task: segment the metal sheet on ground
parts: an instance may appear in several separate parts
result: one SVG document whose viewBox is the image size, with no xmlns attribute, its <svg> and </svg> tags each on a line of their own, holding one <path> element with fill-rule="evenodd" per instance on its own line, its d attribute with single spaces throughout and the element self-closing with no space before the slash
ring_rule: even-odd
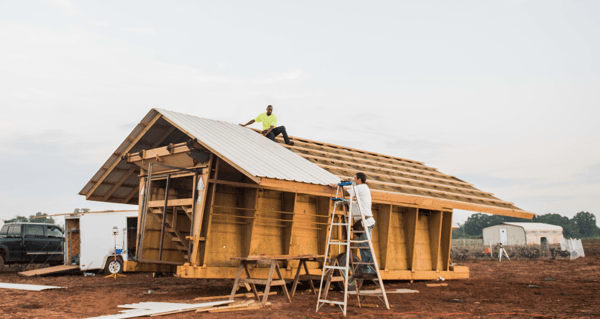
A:
<svg viewBox="0 0 600 319">
<path fill-rule="evenodd" d="M 155 315 L 157 314 L 171 312 L 191 311 L 196 309 L 201 308 L 226 304 L 234 302 L 233 300 L 227 300 L 225 301 L 219 301 L 206 303 L 194 304 L 186 304 L 183 306 L 179 303 L 156 303 L 148 305 L 149 309 L 139 309 L 117 314 L 86 318 L 89 319 L 122 319 L 139 317 Z"/>
<path fill-rule="evenodd" d="M 36 285 L 24 284 L 4 283 L 0 283 L 0 289 L 15 289 L 20 290 L 39 291 L 49 289 L 61 289 L 66 287 L 52 286 Z"/>
</svg>

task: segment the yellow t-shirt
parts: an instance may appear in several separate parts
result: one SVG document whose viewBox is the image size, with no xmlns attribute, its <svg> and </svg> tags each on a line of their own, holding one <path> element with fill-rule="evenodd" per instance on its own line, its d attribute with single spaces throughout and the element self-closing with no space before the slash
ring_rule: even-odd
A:
<svg viewBox="0 0 600 319">
<path fill-rule="evenodd" d="M 267 130 L 271 127 L 269 126 L 277 127 L 277 118 L 272 112 L 270 116 L 268 116 L 265 111 L 265 113 L 263 113 L 259 114 L 255 120 L 257 122 L 262 122 L 263 126 L 263 130 Z"/>
</svg>

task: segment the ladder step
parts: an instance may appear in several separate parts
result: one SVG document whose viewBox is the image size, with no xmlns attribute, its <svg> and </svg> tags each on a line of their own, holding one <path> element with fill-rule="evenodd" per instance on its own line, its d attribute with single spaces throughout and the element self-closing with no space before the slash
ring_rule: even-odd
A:
<svg viewBox="0 0 600 319">
<path fill-rule="evenodd" d="M 347 267 L 341 266 L 329 266 L 325 265 L 324 268 L 329 269 L 345 270 L 347 270 Z"/>
<path fill-rule="evenodd" d="M 348 242 L 346 241 L 330 241 L 329 244 L 334 244 L 339 245 L 344 244 L 348 244 Z"/>
<path fill-rule="evenodd" d="M 347 223 L 331 223 L 331 225 L 336 226 L 351 226 Z"/>
<path fill-rule="evenodd" d="M 348 202 L 348 200 L 343 198 L 332 198 L 331 200 L 335 202 Z"/>
<path fill-rule="evenodd" d="M 345 303 L 340 301 L 337 301 L 323 300 L 318 301 L 322 303 L 327 303 L 339 305 L 345 306 Z"/>
<path fill-rule="evenodd" d="M 350 243 L 367 243 L 370 241 L 368 240 L 350 240 Z"/>
</svg>

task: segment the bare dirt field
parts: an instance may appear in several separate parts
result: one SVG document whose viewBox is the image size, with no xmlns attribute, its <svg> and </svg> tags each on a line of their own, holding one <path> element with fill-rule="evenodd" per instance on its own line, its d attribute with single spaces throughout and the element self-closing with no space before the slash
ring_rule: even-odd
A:
<svg viewBox="0 0 600 319">
<path fill-rule="evenodd" d="M 365 303 L 380 306 L 358 309 L 355 298 L 350 298 L 348 317 L 367 317 L 438 318 L 443 317 L 464 318 L 600 318 L 600 257 L 587 257 L 572 261 L 560 260 L 502 261 L 472 261 L 461 263 L 471 268 L 471 278 L 467 280 L 449 281 L 447 287 L 426 287 L 426 282 L 387 282 L 386 289 L 405 288 L 419 290 L 417 294 L 389 294 L 391 309 L 387 311 L 376 298 L 366 298 Z M 27 278 L 17 276 L 15 272 L 0 273 L 0 282 L 64 286 L 68 289 L 35 292 L 0 289 L 0 318 L 81 318 L 118 313 L 117 305 L 149 301 L 172 302 L 191 302 L 195 297 L 223 295 L 229 294 L 233 282 L 226 280 L 193 280 L 170 277 L 153 278 L 150 274 L 129 274 L 123 278 L 85 277 L 79 275 Z M 246 317 L 301 318 L 342 318 L 339 308 L 325 305 L 319 313 L 315 312 L 316 297 L 305 290 L 300 290 L 290 305 L 281 294 L 268 297 L 272 305 L 259 310 L 209 314 L 193 312 L 166 316 L 161 318 L 199 318 L 205 316 L 224 318 Z"/>
</svg>

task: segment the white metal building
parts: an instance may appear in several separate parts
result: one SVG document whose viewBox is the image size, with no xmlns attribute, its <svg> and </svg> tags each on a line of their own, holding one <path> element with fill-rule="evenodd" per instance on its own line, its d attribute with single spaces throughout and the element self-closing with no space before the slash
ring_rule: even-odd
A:
<svg viewBox="0 0 600 319">
<path fill-rule="evenodd" d="M 483 235 L 484 245 L 495 245 L 501 243 L 504 245 L 531 245 L 552 244 L 560 244 L 560 240 L 563 239 L 563 229 L 559 226 L 541 223 L 517 223 L 507 222 L 503 224 L 487 227 L 483 229 Z"/>
</svg>

